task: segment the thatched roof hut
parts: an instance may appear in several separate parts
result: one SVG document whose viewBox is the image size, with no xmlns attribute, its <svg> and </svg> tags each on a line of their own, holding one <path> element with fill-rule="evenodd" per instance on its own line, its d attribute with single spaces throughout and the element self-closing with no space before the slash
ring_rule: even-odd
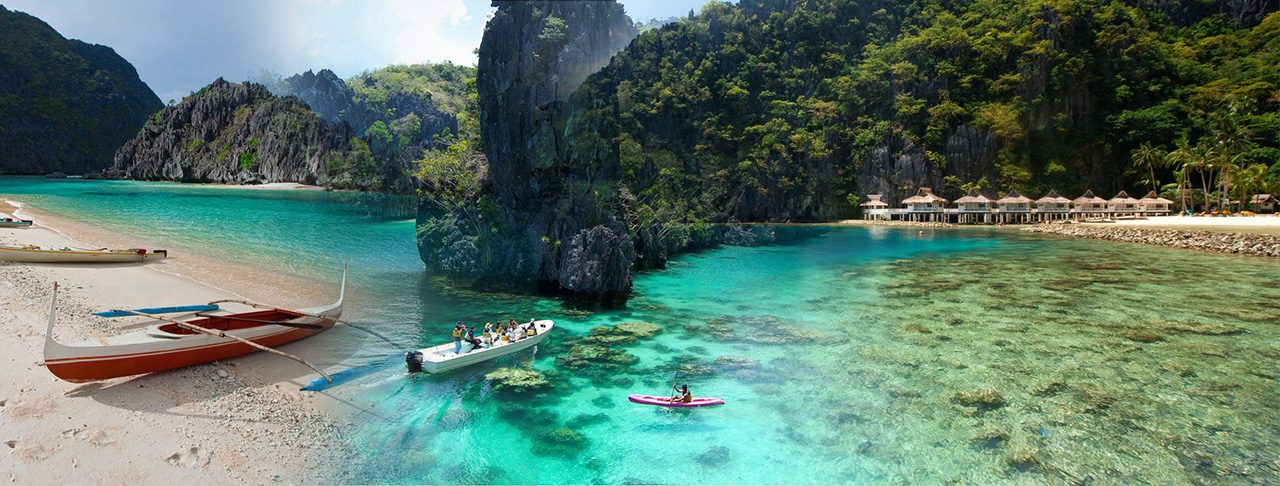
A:
<svg viewBox="0 0 1280 486">
<path fill-rule="evenodd" d="M 1101 208 L 1105 206 L 1108 201 L 1094 195 L 1090 189 L 1084 195 L 1072 201 L 1072 205 L 1077 207 L 1094 208 Z"/>
<path fill-rule="evenodd" d="M 869 200 L 866 202 L 860 204 L 860 206 L 872 209 L 883 208 L 887 208 L 889 205 L 881 200 L 882 194 L 868 194 L 867 196 Z"/>
<path fill-rule="evenodd" d="M 1034 201 L 1038 207 L 1043 207 L 1047 206 L 1056 207 L 1064 207 L 1072 201 L 1058 194 L 1055 190 L 1051 190 L 1047 195 Z"/>
<path fill-rule="evenodd" d="M 997 200 L 996 203 L 1001 206 L 1015 206 L 1022 205 L 1029 206 L 1031 202 L 1030 199 L 1022 195 L 1015 189 L 1009 192 L 1006 196 Z"/>
<path fill-rule="evenodd" d="M 944 205 L 949 201 L 932 193 L 930 188 L 921 187 L 916 195 L 903 200 L 903 204 L 911 205 L 920 204 L 927 204 Z"/>
<path fill-rule="evenodd" d="M 1165 198 L 1159 197 L 1155 191 L 1150 191 L 1148 194 L 1138 201 L 1139 208 L 1146 212 L 1169 212 L 1169 206 L 1174 202 Z"/>
</svg>

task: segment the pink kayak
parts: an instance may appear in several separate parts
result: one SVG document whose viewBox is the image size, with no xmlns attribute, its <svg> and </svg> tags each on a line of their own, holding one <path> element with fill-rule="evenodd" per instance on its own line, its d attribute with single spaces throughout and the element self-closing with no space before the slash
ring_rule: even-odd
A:
<svg viewBox="0 0 1280 486">
<path fill-rule="evenodd" d="M 690 403 L 672 402 L 670 397 L 659 397 L 633 394 L 627 397 L 632 402 L 640 404 L 670 407 L 700 407 L 722 405 L 726 403 L 721 399 L 712 397 L 694 397 Z"/>
</svg>

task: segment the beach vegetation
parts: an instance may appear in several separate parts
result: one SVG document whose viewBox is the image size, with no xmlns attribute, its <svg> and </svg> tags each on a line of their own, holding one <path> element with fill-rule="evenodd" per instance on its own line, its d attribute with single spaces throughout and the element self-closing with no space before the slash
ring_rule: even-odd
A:
<svg viewBox="0 0 1280 486">
<path fill-rule="evenodd" d="M 1052 188 L 1067 193 L 1093 188 L 1161 191 L 1161 181 L 1176 181 L 1183 196 L 1193 184 L 1220 207 L 1240 192 L 1241 171 L 1255 165 L 1274 166 L 1280 162 L 1257 149 L 1280 149 L 1280 99 L 1273 94 L 1280 83 L 1280 13 L 1239 22 L 1222 15 L 1200 15 L 1180 25 L 1145 5 L 1085 0 L 1069 0 L 1047 4 L 985 0 L 955 4 L 918 0 L 888 5 L 869 13 L 855 0 L 774 1 L 745 0 L 733 5 L 711 3 L 698 14 L 643 33 L 578 91 L 608 99 L 594 104 L 581 118 L 611 120 L 585 128 L 617 144 L 622 184 L 634 199 L 627 202 L 637 224 L 727 213 L 743 220 L 810 217 L 795 202 L 815 200 L 831 218 L 851 215 L 856 209 L 847 196 L 861 194 L 867 174 L 906 162 L 926 164 L 918 181 L 947 179 L 950 188 L 983 187 L 1002 193 L 1043 194 Z M 1276 179 L 1251 171 L 1253 191 L 1276 192 Z M 543 34 L 554 34 L 549 22 Z"/>
</svg>

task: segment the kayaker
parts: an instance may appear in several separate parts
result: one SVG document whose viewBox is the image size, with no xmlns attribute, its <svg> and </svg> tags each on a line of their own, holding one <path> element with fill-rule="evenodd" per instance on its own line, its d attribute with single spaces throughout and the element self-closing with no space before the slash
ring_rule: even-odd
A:
<svg viewBox="0 0 1280 486">
<path fill-rule="evenodd" d="M 687 387 L 687 384 L 683 385 L 677 388 L 673 383 L 673 389 L 677 392 L 677 396 L 674 396 L 671 400 L 671 402 L 678 403 L 690 403 L 693 398 Z"/>
</svg>

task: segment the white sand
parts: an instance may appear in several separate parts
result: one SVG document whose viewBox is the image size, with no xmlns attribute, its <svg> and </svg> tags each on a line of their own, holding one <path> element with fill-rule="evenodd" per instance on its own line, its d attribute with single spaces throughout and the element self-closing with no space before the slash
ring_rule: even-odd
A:
<svg viewBox="0 0 1280 486">
<path fill-rule="evenodd" d="M 6 377 L 0 383 L 0 439 L 7 447 L 0 478 L 22 484 L 226 484 L 317 481 L 315 474 L 348 452 L 339 437 L 341 429 L 330 411 L 342 409 L 325 395 L 299 392 L 298 388 L 315 377 L 314 372 L 297 363 L 263 353 L 171 371 L 88 384 L 63 383 L 42 367 L 44 337 L 53 282 L 60 282 L 58 323 L 54 335 L 64 343 L 138 330 L 138 319 L 105 319 L 88 315 L 101 310 L 201 303 L 246 294 L 256 300 L 284 306 L 312 306 L 330 303 L 336 296 L 336 285 L 291 285 L 287 278 L 259 280 L 260 274 L 248 269 L 218 281 L 219 289 L 178 274 L 212 275 L 217 264 L 171 250 L 169 259 L 142 264 L 54 265 L 0 263 L 0 359 L 5 363 Z M 96 239 L 74 241 L 46 227 L 0 230 L 0 243 L 111 246 Z M 281 348 L 323 367 L 338 360 L 310 353 L 305 340 Z M 91 233 L 94 229 L 70 224 L 59 228 L 67 234 Z M 14 214 L 14 206 L 0 206 L 0 214 Z M 29 207 L 16 212 L 32 219 Z M 37 226 L 46 217 L 58 219 L 40 212 Z M 154 249 L 150 245 L 126 245 Z"/>
<path fill-rule="evenodd" d="M 1143 228 L 1160 229 L 1171 229 L 1201 231 L 1280 234 L 1280 217 L 1273 215 L 1254 215 L 1252 216 L 1158 216 L 1145 219 L 1129 220 L 1119 220 L 1114 223 L 1096 223 L 1108 225 Z"/>
</svg>

